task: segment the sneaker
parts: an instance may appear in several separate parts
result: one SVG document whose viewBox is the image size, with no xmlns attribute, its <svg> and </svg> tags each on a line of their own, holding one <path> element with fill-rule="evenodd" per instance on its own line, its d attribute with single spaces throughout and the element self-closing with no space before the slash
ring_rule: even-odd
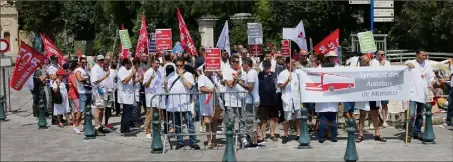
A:
<svg viewBox="0 0 453 162">
<path fill-rule="evenodd" d="M 197 144 L 193 144 L 192 146 L 191 144 L 191 148 L 196 150 L 200 150 L 200 146 Z"/>
<path fill-rule="evenodd" d="M 282 144 L 286 144 L 288 141 L 288 137 L 287 136 L 283 136 L 282 139 Z"/>
<path fill-rule="evenodd" d="M 447 128 L 448 126 L 448 124 L 446 123 L 444 123 L 438 127 L 443 128 Z"/>
<path fill-rule="evenodd" d="M 150 133 L 147 133 L 146 136 L 146 138 L 151 139 L 152 137 Z"/>
<path fill-rule="evenodd" d="M 374 129 L 374 125 L 372 124 L 370 124 L 369 128 L 372 129 Z"/>
<path fill-rule="evenodd" d="M 178 150 L 184 147 L 184 146 L 185 145 L 181 144 L 178 143 L 175 148 L 177 150 Z"/>
<path fill-rule="evenodd" d="M 78 128 L 74 127 L 73 130 L 75 134 L 81 134 L 81 132 Z"/>
<path fill-rule="evenodd" d="M 107 124 L 104 126 L 110 129 L 114 127 L 110 124 Z"/>
<path fill-rule="evenodd" d="M 386 122 L 384 123 L 383 124 L 384 129 L 385 128 L 389 127 L 388 123 Z"/>
</svg>

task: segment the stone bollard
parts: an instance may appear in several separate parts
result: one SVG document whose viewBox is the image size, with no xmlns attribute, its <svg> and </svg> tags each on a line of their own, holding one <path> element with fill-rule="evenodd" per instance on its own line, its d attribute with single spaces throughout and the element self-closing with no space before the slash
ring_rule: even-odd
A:
<svg viewBox="0 0 453 162">
<path fill-rule="evenodd" d="M 91 104 L 87 104 L 85 107 L 84 122 L 84 130 L 85 140 L 94 139 L 96 138 L 95 131 L 94 133 L 94 128 L 92 122 L 92 114 L 91 112 L 92 108 Z"/>
<path fill-rule="evenodd" d="M 38 103 L 38 129 L 43 129 L 47 128 L 47 121 L 45 115 L 46 112 L 45 107 L 45 101 L 43 96 L 39 96 Z"/>
<path fill-rule="evenodd" d="M 301 113 L 301 124 L 300 133 L 299 144 L 298 149 L 308 149 L 312 148 L 310 145 L 310 136 L 308 130 L 308 122 L 307 124 L 308 116 L 308 112 L 307 108 L 303 107 L 302 106 Z"/>
<path fill-rule="evenodd" d="M 426 103 L 425 106 L 425 111 L 426 109 L 425 116 L 425 127 L 423 135 L 423 142 L 421 143 L 425 144 L 429 143 L 433 144 L 437 143 L 433 140 L 435 140 L 435 135 L 432 124 L 432 115 L 433 117 L 432 108 L 432 104 L 430 103 Z"/>
<path fill-rule="evenodd" d="M 237 161 L 234 150 L 233 145 L 233 132 L 234 122 L 231 122 L 230 120 L 226 126 L 225 137 L 226 135 L 226 143 L 224 155 L 222 161 L 223 162 L 235 162 Z"/>
<path fill-rule="evenodd" d="M 158 111 L 156 111 L 153 113 L 152 120 L 152 143 L 151 147 L 152 149 L 151 153 L 154 154 L 164 153 L 163 152 L 163 143 L 161 137 L 161 129 L 160 116 Z"/>
<path fill-rule="evenodd" d="M 5 99 L 5 98 L 4 96 L 0 96 L 0 121 L 2 121 L 6 120 L 5 107 L 5 102 L 6 104 Z"/>
<path fill-rule="evenodd" d="M 358 161 L 359 158 L 358 157 L 357 151 L 354 138 L 355 138 L 355 134 L 354 136 L 356 129 L 354 128 L 356 121 L 355 123 L 355 119 L 349 119 L 347 120 L 347 124 L 348 128 L 346 130 L 348 133 L 347 145 L 346 150 L 344 157 L 344 160 L 347 162 L 354 162 Z"/>
</svg>

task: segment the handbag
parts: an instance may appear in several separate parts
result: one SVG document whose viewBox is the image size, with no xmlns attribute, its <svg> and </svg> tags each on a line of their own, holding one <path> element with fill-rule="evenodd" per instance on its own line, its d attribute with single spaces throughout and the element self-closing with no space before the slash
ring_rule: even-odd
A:
<svg viewBox="0 0 453 162">
<path fill-rule="evenodd" d="M 62 104 L 62 100 L 63 100 L 60 90 L 59 86 L 58 85 L 56 93 L 53 89 L 51 94 L 52 96 L 52 102 L 55 104 Z"/>
</svg>

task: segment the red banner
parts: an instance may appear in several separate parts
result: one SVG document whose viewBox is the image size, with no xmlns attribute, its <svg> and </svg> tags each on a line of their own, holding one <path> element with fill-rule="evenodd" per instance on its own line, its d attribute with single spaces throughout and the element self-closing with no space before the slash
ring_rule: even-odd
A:
<svg viewBox="0 0 453 162">
<path fill-rule="evenodd" d="M 287 39 L 283 40 L 281 42 L 281 52 L 282 56 L 287 57 L 291 56 L 291 49 L 290 44 L 291 46 L 291 41 Z"/>
<path fill-rule="evenodd" d="M 249 53 L 254 56 L 258 56 L 262 55 L 263 51 L 263 46 L 260 44 L 249 44 Z"/>
<path fill-rule="evenodd" d="M 184 51 L 189 51 L 189 53 L 195 56 L 198 56 L 197 51 L 194 45 L 194 43 L 191 37 L 187 27 L 180 12 L 179 8 L 177 8 L 177 13 L 179 25 L 180 39 L 181 46 L 186 50 Z"/>
<path fill-rule="evenodd" d="M 207 48 L 209 49 L 205 49 L 205 70 L 208 71 L 216 71 L 221 70 L 221 49 L 219 48 Z"/>
<path fill-rule="evenodd" d="M 135 56 L 136 57 L 138 58 L 141 53 L 146 52 L 147 54 L 148 50 L 148 36 L 146 22 L 145 17 L 146 16 L 142 15 L 141 20 L 141 27 L 139 35 L 139 39 L 138 40 L 136 49 Z"/>
<path fill-rule="evenodd" d="M 120 40 L 119 48 L 121 52 L 120 60 L 127 59 L 129 57 L 128 52 L 129 54 L 129 49 L 124 49 L 123 50 L 122 45 Z M 124 24 L 121 25 L 121 30 L 122 30 L 126 29 L 124 28 Z"/>
<path fill-rule="evenodd" d="M 82 54 L 80 50 L 80 49 L 77 49 L 78 62 L 79 61 L 80 61 L 81 56 L 82 58 Z"/>
<path fill-rule="evenodd" d="M 315 46 L 314 48 L 314 52 L 317 54 L 321 54 L 325 55 L 329 52 L 332 51 L 336 51 L 339 45 L 339 29 L 336 29 L 335 31 L 328 36 L 322 41 Z"/>
<path fill-rule="evenodd" d="M 17 57 L 16 60 L 15 66 L 10 83 L 10 87 L 11 87 L 16 90 L 20 91 L 30 76 L 35 72 L 38 67 L 39 66 L 43 64 L 46 59 L 46 57 L 36 51 L 31 47 L 23 42 L 21 42 L 20 47 L 20 49 Z"/>
<path fill-rule="evenodd" d="M 157 51 L 172 50 L 172 33 L 171 29 L 156 29 L 155 31 L 156 43 L 156 47 Z"/>
<path fill-rule="evenodd" d="M 55 45 L 51 40 L 50 38 L 46 38 L 43 34 L 40 34 L 44 47 L 47 59 L 54 55 L 58 56 L 59 64 L 61 67 L 65 62 L 63 58 L 63 56 L 60 51 L 58 51 L 57 47 Z"/>
</svg>

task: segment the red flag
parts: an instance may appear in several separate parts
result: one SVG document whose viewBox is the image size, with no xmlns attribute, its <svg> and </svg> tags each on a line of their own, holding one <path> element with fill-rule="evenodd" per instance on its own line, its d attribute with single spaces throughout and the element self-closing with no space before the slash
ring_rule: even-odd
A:
<svg viewBox="0 0 453 162">
<path fill-rule="evenodd" d="M 138 58 L 141 53 L 146 52 L 147 52 L 148 42 L 148 36 L 145 17 L 142 13 L 141 22 L 141 27 L 139 35 L 139 39 L 138 40 L 136 49 L 135 56 L 136 57 Z"/>
<path fill-rule="evenodd" d="M 314 47 L 314 50 L 316 54 L 321 54 L 325 55 L 330 51 L 336 51 L 338 46 L 339 46 L 339 30 L 337 27 L 337 29 Z"/>
<path fill-rule="evenodd" d="M 179 25 L 180 38 L 180 42 L 181 46 L 191 54 L 195 56 L 197 56 L 198 55 L 192 39 L 189 32 L 187 27 L 180 12 L 179 8 L 177 8 L 177 13 Z"/>
<path fill-rule="evenodd" d="M 77 49 L 78 61 L 80 61 L 81 56 L 82 58 L 82 54 L 80 50 L 81 49 Z"/>
<path fill-rule="evenodd" d="M 10 87 L 11 87 L 16 90 L 21 90 L 23 86 L 31 75 L 32 75 L 39 66 L 43 64 L 46 59 L 46 57 L 36 51 L 31 47 L 23 42 L 21 42 L 20 47 L 20 49 L 17 57 L 16 60 L 15 66 L 10 83 Z"/>
<path fill-rule="evenodd" d="M 121 54 L 120 58 L 121 60 L 124 59 L 128 58 L 129 49 L 124 49 L 123 50 L 122 45 L 120 41 L 120 48 Z M 121 30 L 122 30 L 126 29 L 124 28 L 124 24 L 121 25 Z"/>
<path fill-rule="evenodd" d="M 59 65 L 61 66 L 65 63 L 65 59 L 64 61 L 63 56 L 60 51 L 58 51 L 57 47 L 55 45 L 51 40 L 51 39 L 47 37 L 47 38 L 42 34 L 40 34 L 44 47 L 46 53 L 46 57 L 49 58 L 53 55 L 55 55 L 57 56 L 59 61 Z"/>
</svg>

